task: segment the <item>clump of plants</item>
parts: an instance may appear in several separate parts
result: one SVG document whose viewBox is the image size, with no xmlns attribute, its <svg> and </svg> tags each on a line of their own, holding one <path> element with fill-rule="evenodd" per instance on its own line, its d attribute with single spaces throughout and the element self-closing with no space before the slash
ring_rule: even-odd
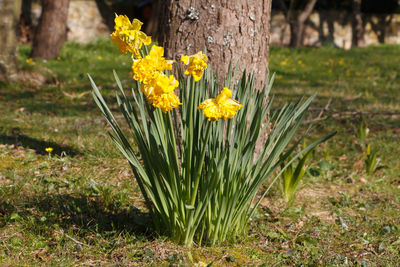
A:
<svg viewBox="0 0 400 267">
<path fill-rule="evenodd" d="M 282 162 L 281 167 L 283 170 L 281 176 L 281 186 L 283 197 L 289 207 L 293 202 L 301 181 L 306 173 L 310 164 L 313 154 L 314 150 L 310 150 L 302 155 L 297 162 L 293 162 L 290 164 L 285 164 L 285 162 Z M 305 143 L 303 146 L 306 147 Z"/>
<path fill-rule="evenodd" d="M 380 169 L 378 166 L 380 161 L 377 157 L 377 150 L 371 146 L 372 145 L 367 142 L 367 137 L 369 133 L 369 129 L 365 121 L 360 122 L 359 132 L 359 136 L 358 140 L 360 144 L 361 148 L 364 152 L 365 156 L 364 162 L 365 170 L 368 175 L 370 175 L 374 173 L 379 169 Z"/>
<path fill-rule="evenodd" d="M 203 52 L 182 56 L 180 64 L 164 58 L 164 48 L 151 43 L 151 37 L 140 31 L 142 23 L 135 19 L 131 22 L 126 16 L 117 16 L 115 20 L 115 31 L 111 36 L 121 51 L 132 55 L 133 88 L 125 91 L 115 71 L 114 76 L 119 89 L 116 97 L 119 109 L 130 129 L 122 129 L 91 77 L 89 76 L 93 89 L 93 97 L 111 127 L 110 137 L 129 163 L 142 193 L 156 230 L 167 235 L 176 242 L 189 246 L 195 242 L 199 245 L 203 243 L 212 245 L 245 233 L 247 223 L 256 210 L 261 200 L 274 183 L 291 163 L 331 136 L 327 136 L 296 152 L 299 142 L 291 142 L 304 117 L 314 96 L 307 99 L 300 99 L 296 104 L 288 104 L 277 110 L 271 110 L 273 99 L 269 94 L 274 76 L 267 79 L 263 90 L 254 90 L 254 75 L 243 72 L 234 87 L 231 77 L 236 77 L 230 66 L 224 87 L 220 86 L 208 67 L 208 58 Z M 258 140 L 267 134 L 266 139 L 259 154 L 255 153 Z M 268 182 L 267 190 L 259 195 L 259 188 Z M 175 65 L 177 77 L 171 73 Z"/>
</svg>

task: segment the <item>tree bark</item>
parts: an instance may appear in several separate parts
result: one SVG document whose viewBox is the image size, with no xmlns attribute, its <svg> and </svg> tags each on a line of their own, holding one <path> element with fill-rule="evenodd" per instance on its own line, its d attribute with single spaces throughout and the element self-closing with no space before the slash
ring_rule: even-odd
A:
<svg viewBox="0 0 400 267">
<path fill-rule="evenodd" d="M 290 38 L 289 47 L 300 47 L 303 43 L 303 39 L 305 27 L 305 23 L 311 14 L 317 1 L 318 0 L 308 0 L 303 10 L 299 9 L 299 4 L 303 4 L 297 0 L 290 0 L 290 6 L 286 7 L 285 1 L 281 0 L 279 2 L 282 8 L 286 14 L 286 18 L 290 26 Z"/>
<path fill-rule="evenodd" d="M 392 20 L 393 16 L 393 14 L 379 14 L 378 17 L 378 23 L 379 27 L 378 36 L 378 42 L 381 44 L 385 43 L 386 29 L 390 24 Z"/>
<path fill-rule="evenodd" d="M 17 31 L 19 15 L 21 8 L 21 0 L 2 0 L 0 3 L 0 70 L 0 81 L 11 81 L 17 79 L 17 50 L 18 46 L 17 35 Z"/>
<path fill-rule="evenodd" d="M 166 50 L 166 56 L 178 60 L 182 55 L 195 53 L 205 49 L 209 58 L 209 66 L 218 76 L 221 82 L 226 75 L 229 63 L 235 64 L 239 59 L 240 63 L 240 70 L 246 69 L 249 73 L 256 73 L 256 87 L 261 90 L 268 72 L 268 61 L 270 34 L 271 0 L 201 0 L 197 1 L 187 0 L 160 0 L 154 4 L 153 17 L 159 21 L 150 29 L 153 36 Z"/>
<path fill-rule="evenodd" d="M 365 45 L 364 34 L 364 27 L 362 17 L 361 8 L 362 0 L 353 0 L 352 3 L 353 14 L 352 23 L 352 47 L 361 47 Z"/>
<path fill-rule="evenodd" d="M 32 41 L 33 33 L 32 21 L 31 16 L 31 12 L 32 0 L 22 0 L 21 15 L 20 14 L 19 25 L 19 42 L 26 43 L 28 43 Z"/>
<path fill-rule="evenodd" d="M 378 20 L 376 23 L 373 19 L 372 16 L 367 16 L 365 17 L 366 21 L 370 23 L 372 29 L 375 33 L 377 36 L 378 42 L 382 44 L 383 43 L 385 43 L 386 28 L 387 28 L 391 21 L 393 17 L 393 14 L 389 14 L 379 13 L 376 15 Z"/>
<path fill-rule="evenodd" d="M 289 22 L 290 28 L 290 39 L 289 46 L 292 47 L 299 47 L 302 45 L 302 41 L 304 32 L 305 25 L 305 21 L 301 21 L 297 19 L 299 18 L 296 18 Z"/>
<path fill-rule="evenodd" d="M 39 58 L 50 59 L 55 58 L 58 56 L 62 46 L 66 39 L 67 33 L 67 18 L 68 14 L 69 0 L 42 0 L 42 14 L 40 18 L 39 24 L 34 38 L 33 47 L 31 56 L 34 58 Z"/>
</svg>

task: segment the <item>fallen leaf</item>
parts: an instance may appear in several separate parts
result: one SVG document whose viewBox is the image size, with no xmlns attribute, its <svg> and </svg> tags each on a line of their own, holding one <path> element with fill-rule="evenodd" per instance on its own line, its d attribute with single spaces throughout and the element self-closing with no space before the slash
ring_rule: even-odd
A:
<svg viewBox="0 0 400 267">
<path fill-rule="evenodd" d="M 49 261 L 51 258 L 51 257 L 47 250 L 43 249 L 39 251 L 34 251 L 36 252 L 36 256 L 40 259 L 45 262 Z"/>
<path fill-rule="evenodd" d="M 338 158 L 340 159 L 338 160 L 343 161 L 347 160 L 347 156 L 348 155 L 344 154 L 343 155 Z"/>
<path fill-rule="evenodd" d="M 368 182 L 365 178 L 361 177 L 359 178 L 359 182 L 366 184 L 368 184 Z"/>
</svg>

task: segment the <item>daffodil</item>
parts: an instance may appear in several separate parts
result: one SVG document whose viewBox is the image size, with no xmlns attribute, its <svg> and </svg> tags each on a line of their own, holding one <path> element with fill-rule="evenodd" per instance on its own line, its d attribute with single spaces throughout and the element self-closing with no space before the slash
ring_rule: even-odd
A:
<svg viewBox="0 0 400 267">
<path fill-rule="evenodd" d="M 173 60 L 166 60 L 164 57 L 164 48 L 159 46 L 153 45 L 148 55 L 144 58 L 134 60 L 132 67 L 133 75 L 134 79 L 140 82 L 147 84 L 159 72 L 166 70 L 172 70 L 172 66 Z"/>
<path fill-rule="evenodd" d="M 167 112 L 182 105 L 182 104 L 179 100 L 178 96 L 173 92 L 169 92 L 171 93 L 165 93 L 158 95 L 151 95 L 148 99 L 148 100 L 153 106 L 157 108 L 161 108 L 162 112 L 166 113 Z"/>
<path fill-rule="evenodd" d="M 138 57 L 140 57 L 139 51 L 143 44 L 148 45 L 151 43 L 151 37 L 147 36 L 144 32 L 140 31 L 141 27 L 143 23 L 136 19 L 134 19 L 131 23 L 128 17 L 124 15 L 119 15 L 121 16 L 116 16 L 115 21 L 115 30 L 111 35 L 112 40 L 118 45 L 120 51 L 125 54 L 129 51 Z"/>
<path fill-rule="evenodd" d="M 195 81 L 199 81 L 201 78 L 205 69 L 206 69 L 208 65 L 207 64 L 208 59 L 207 56 L 200 51 L 200 52 L 197 53 L 193 55 L 187 56 L 188 55 L 181 57 L 181 62 L 188 66 L 185 72 L 185 75 L 192 75 Z"/>
<path fill-rule="evenodd" d="M 237 112 L 237 111 L 243 107 L 237 100 L 231 99 L 232 95 L 231 90 L 225 87 L 222 91 L 216 98 L 212 99 L 208 99 L 202 102 L 198 107 L 198 110 L 203 109 L 204 116 L 208 118 L 211 121 L 216 121 L 220 119 L 231 119 Z"/>
<path fill-rule="evenodd" d="M 157 72 L 154 76 L 148 83 L 142 83 L 141 88 L 142 91 L 146 96 L 147 101 L 155 107 L 160 108 L 164 113 L 173 109 L 177 107 L 182 104 L 179 100 L 178 96 L 174 93 L 174 89 L 179 86 L 179 82 L 175 79 L 173 75 L 167 76 L 161 72 Z"/>
</svg>

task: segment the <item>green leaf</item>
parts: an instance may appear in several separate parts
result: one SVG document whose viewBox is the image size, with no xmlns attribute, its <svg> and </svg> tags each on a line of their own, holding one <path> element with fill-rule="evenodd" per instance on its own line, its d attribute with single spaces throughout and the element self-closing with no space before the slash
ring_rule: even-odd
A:
<svg viewBox="0 0 400 267">
<path fill-rule="evenodd" d="M 10 220 L 17 220 L 21 219 L 20 215 L 18 213 L 14 212 L 13 212 L 10 217 Z"/>
<path fill-rule="evenodd" d="M 333 169 L 334 167 L 330 162 L 326 161 L 320 161 L 318 164 L 319 168 L 324 171 L 329 171 Z"/>
</svg>

